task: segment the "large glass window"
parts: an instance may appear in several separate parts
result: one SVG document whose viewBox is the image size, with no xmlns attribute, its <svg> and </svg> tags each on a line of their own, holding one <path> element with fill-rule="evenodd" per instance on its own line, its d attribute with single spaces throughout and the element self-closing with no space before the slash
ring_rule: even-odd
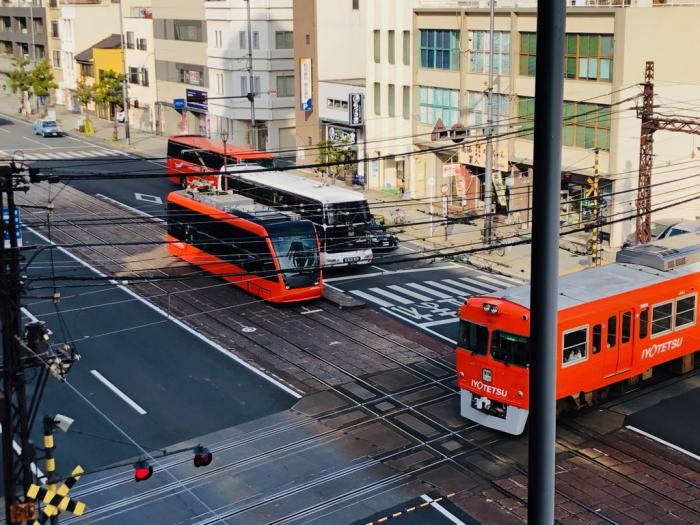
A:
<svg viewBox="0 0 700 525">
<path fill-rule="evenodd" d="M 506 363 L 524 367 L 529 366 L 530 349 L 529 338 L 523 336 L 497 331 L 492 334 L 491 355 L 495 360 L 502 361 Z"/>
<path fill-rule="evenodd" d="M 584 80 L 590 80 L 611 81 L 613 65 L 613 35 L 599 34 L 574 34 L 566 34 L 564 74 L 566 78 Z M 521 75 L 535 76 L 536 41 L 536 33 L 524 32 L 520 34 L 519 71 Z"/>
<path fill-rule="evenodd" d="M 695 311 L 696 295 L 692 295 L 690 296 L 678 299 L 676 303 L 675 324 L 676 328 L 684 327 L 695 323 Z"/>
<path fill-rule="evenodd" d="M 563 356 L 563 366 L 567 366 L 573 364 L 586 360 L 588 351 L 588 327 L 582 327 L 564 333 L 562 346 Z"/>
<path fill-rule="evenodd" d="M 484 326 L 462 320 L 459 327 L 459 346 L 475 354 L 486 355 L 488 347 L 488 328 Z"/>
<path fill-rule="evenodd" d="M 420 30 L 420 67 L 453 70 L 459 70 L 460 64 L 459 31 L 453 30 Z"/>
<path fill-rule="evenodd" d="M 486 92 L 468 91 L 467 116 L 467 126 L 480 128 L 474 132 L 485 134 L 486 132 L 485 124 L 487 123 L 488 111 L 488 104 Z M 492 98 L 494 122 L 506 121 L 509 114 L 509 95 L 494 93 Z M 499 126 L 496 126 L 497 131 Z"/>
<path fill-rule="evenodd" d="M 519 71 L 521 75 L 534 76 L 536 71 L 536 33 L 532 32 L 521 32 L 520 35 Z"/>
<path fill-rule="evenodd" d="M 659 304 L 652 307 L 652 312 L 651 333 L 652 337 L 672 331 L 673 315 L 673 300 L 665 303 Z"/>
<path fill-rule="evenodd" d="M 293 49 L 293 31 L 275 31 L 275 45 L 276 49 Z"/>
<path fill-rule="evenodd" d="M 459 121 L 460 116 L 459 101 L 459 90 L 419 86 L 419 118 L 420 122 L 425 124 L 434 125 L 438 118 L 442 119 L 444 125 L 448 128 Z"/>
<path fill-rule="evenodd" d="M 469 72 L 485 74 L 488 73 L 489 66 L 490 35 L 489 31 L 473 31 L 469 33 L 470 37 Z M 510 32 L 494 31 L 494 51 L 493 55 L 494 67 L 494 74 L 499 75 L 508 75 L 510 72 Z"/>
<path fill-rule="evenodd" d="M 270 228 L 270 237 L 278 259 L 282 273 L 310 271 L 318 271 L 319 266 L 316 236 L 312 223 L 294 222 L 280 224 Z M 304 227 L 305 223 L 309 227 Z"/>
</svg>

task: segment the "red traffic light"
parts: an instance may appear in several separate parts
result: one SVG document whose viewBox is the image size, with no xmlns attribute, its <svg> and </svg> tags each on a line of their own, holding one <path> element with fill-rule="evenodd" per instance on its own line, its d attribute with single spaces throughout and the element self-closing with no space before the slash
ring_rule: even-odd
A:
<svg viewBox="0 0 700 525">
<path fill-rule="evenodd" d="M 134 465 L 134 478 L 136 482 L 144 481 L 149 479 L 153 473 L 153 467 L 148 464 L 145 460 L 141 460 Z"/>
<path fill-rule="evenodd" d="M 204 467 L 209 465 L 213 461 L 213 456 L 211 452 L 207 449 L 200 446 L 195 449 L 195 453 L 193 461 L 195 467 Z"/>
</svg>

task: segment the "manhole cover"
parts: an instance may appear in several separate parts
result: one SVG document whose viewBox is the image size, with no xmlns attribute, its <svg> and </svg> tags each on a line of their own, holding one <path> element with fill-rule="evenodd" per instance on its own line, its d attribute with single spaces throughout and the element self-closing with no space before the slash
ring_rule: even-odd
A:
<svg viewBox="0 0 700 525">
<path fill-rule="evenodd" d="M 245 327 L 241 330 L 245 333 L 252 333 L 256 331 L 257 329 L 254 327 Z"/>
</svg>

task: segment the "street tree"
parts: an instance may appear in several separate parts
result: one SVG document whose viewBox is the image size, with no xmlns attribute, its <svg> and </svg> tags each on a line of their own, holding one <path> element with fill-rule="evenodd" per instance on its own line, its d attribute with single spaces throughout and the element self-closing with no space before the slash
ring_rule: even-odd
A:
<svg viewBox="0 0 700 525">
<path fill-rule="evenodd" d="M 75 95 L 84 111 L 84 131 L 87 133 L 92 133 L 92 123 L 89 116 L 89 104 L 96 100 L 95 86 L 86 82 L 84 78 L 81 78 L 77 81 L 76 86 Z"/>
<path fill-rule="evenodd" d="M 331 174 L 334 185 L 338 174 L 342 174 L 345 179 L 346 174 L 353 166 L 353 152 L 351 146 L 349 137 L 346 136 L 337 141 L 323 141 L 318 143 L 318 162 L 321 164 L 331 164 L 331 166 L 323 166 L 319 167 L 319 171 L 323 174 L 325 180 L 327 175 Z"/>
<path fill-rule="evenodd" d="M 30 79 L 32 91 L 36 98 L 37 110 L 39 114 L 39 104 L 41 100 L 43 104 L 43 115 L 46 115 L 48 97 L 50 96 L 51 90 L 58 88 L 50 63 L 45 58 L 37 63 L 30 73 Z"/>
<path fill-rule="evenodd" d="M 27 68 L 30 62 L 27 58 L 21 57 L 14 57 L 13 64 L 9 77 L 10 85 L 13 93 L 20 92 L 20 108 L 19 113 L 24 113 L 27 117 L 31 112 L 31 108 L 29 105 L 30 90 L 32 86 L 32 79 L 30 71 Z"/>
<path fill-rule="evenodd" d="M 116 106 L 124 107 L 122 84 L 125 75 L 119 74 L 112 70 L 105 72 L 95 87 L 95 98 L 98 104 L 105 105 L 110 108 L 114 115 L 114 119 L 113 140 L 118 140 L 117 110 Z"/>
</svg>

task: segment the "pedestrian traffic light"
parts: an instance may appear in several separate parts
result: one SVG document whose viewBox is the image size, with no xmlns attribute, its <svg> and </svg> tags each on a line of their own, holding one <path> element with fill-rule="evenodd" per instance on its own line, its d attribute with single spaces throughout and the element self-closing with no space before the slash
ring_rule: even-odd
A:
<svg viewBox="0 0 700 525">
<path fill-rule="evenodd" d="M 141 459 L 136 463 L 134 465 L 134 478 L 136 482 L 144 481 L 149 479 L 153 473 L 153 467 L 148 464 L 145 460 Z"/>
<path fill-rule="evenodd" d="M 196 447 L 194 451 L 194 467 L 203 467 L 207 466 L 212 462 L 213 456 L 209 450 L 205 448 L 201 446 Z"/>
</svg>

